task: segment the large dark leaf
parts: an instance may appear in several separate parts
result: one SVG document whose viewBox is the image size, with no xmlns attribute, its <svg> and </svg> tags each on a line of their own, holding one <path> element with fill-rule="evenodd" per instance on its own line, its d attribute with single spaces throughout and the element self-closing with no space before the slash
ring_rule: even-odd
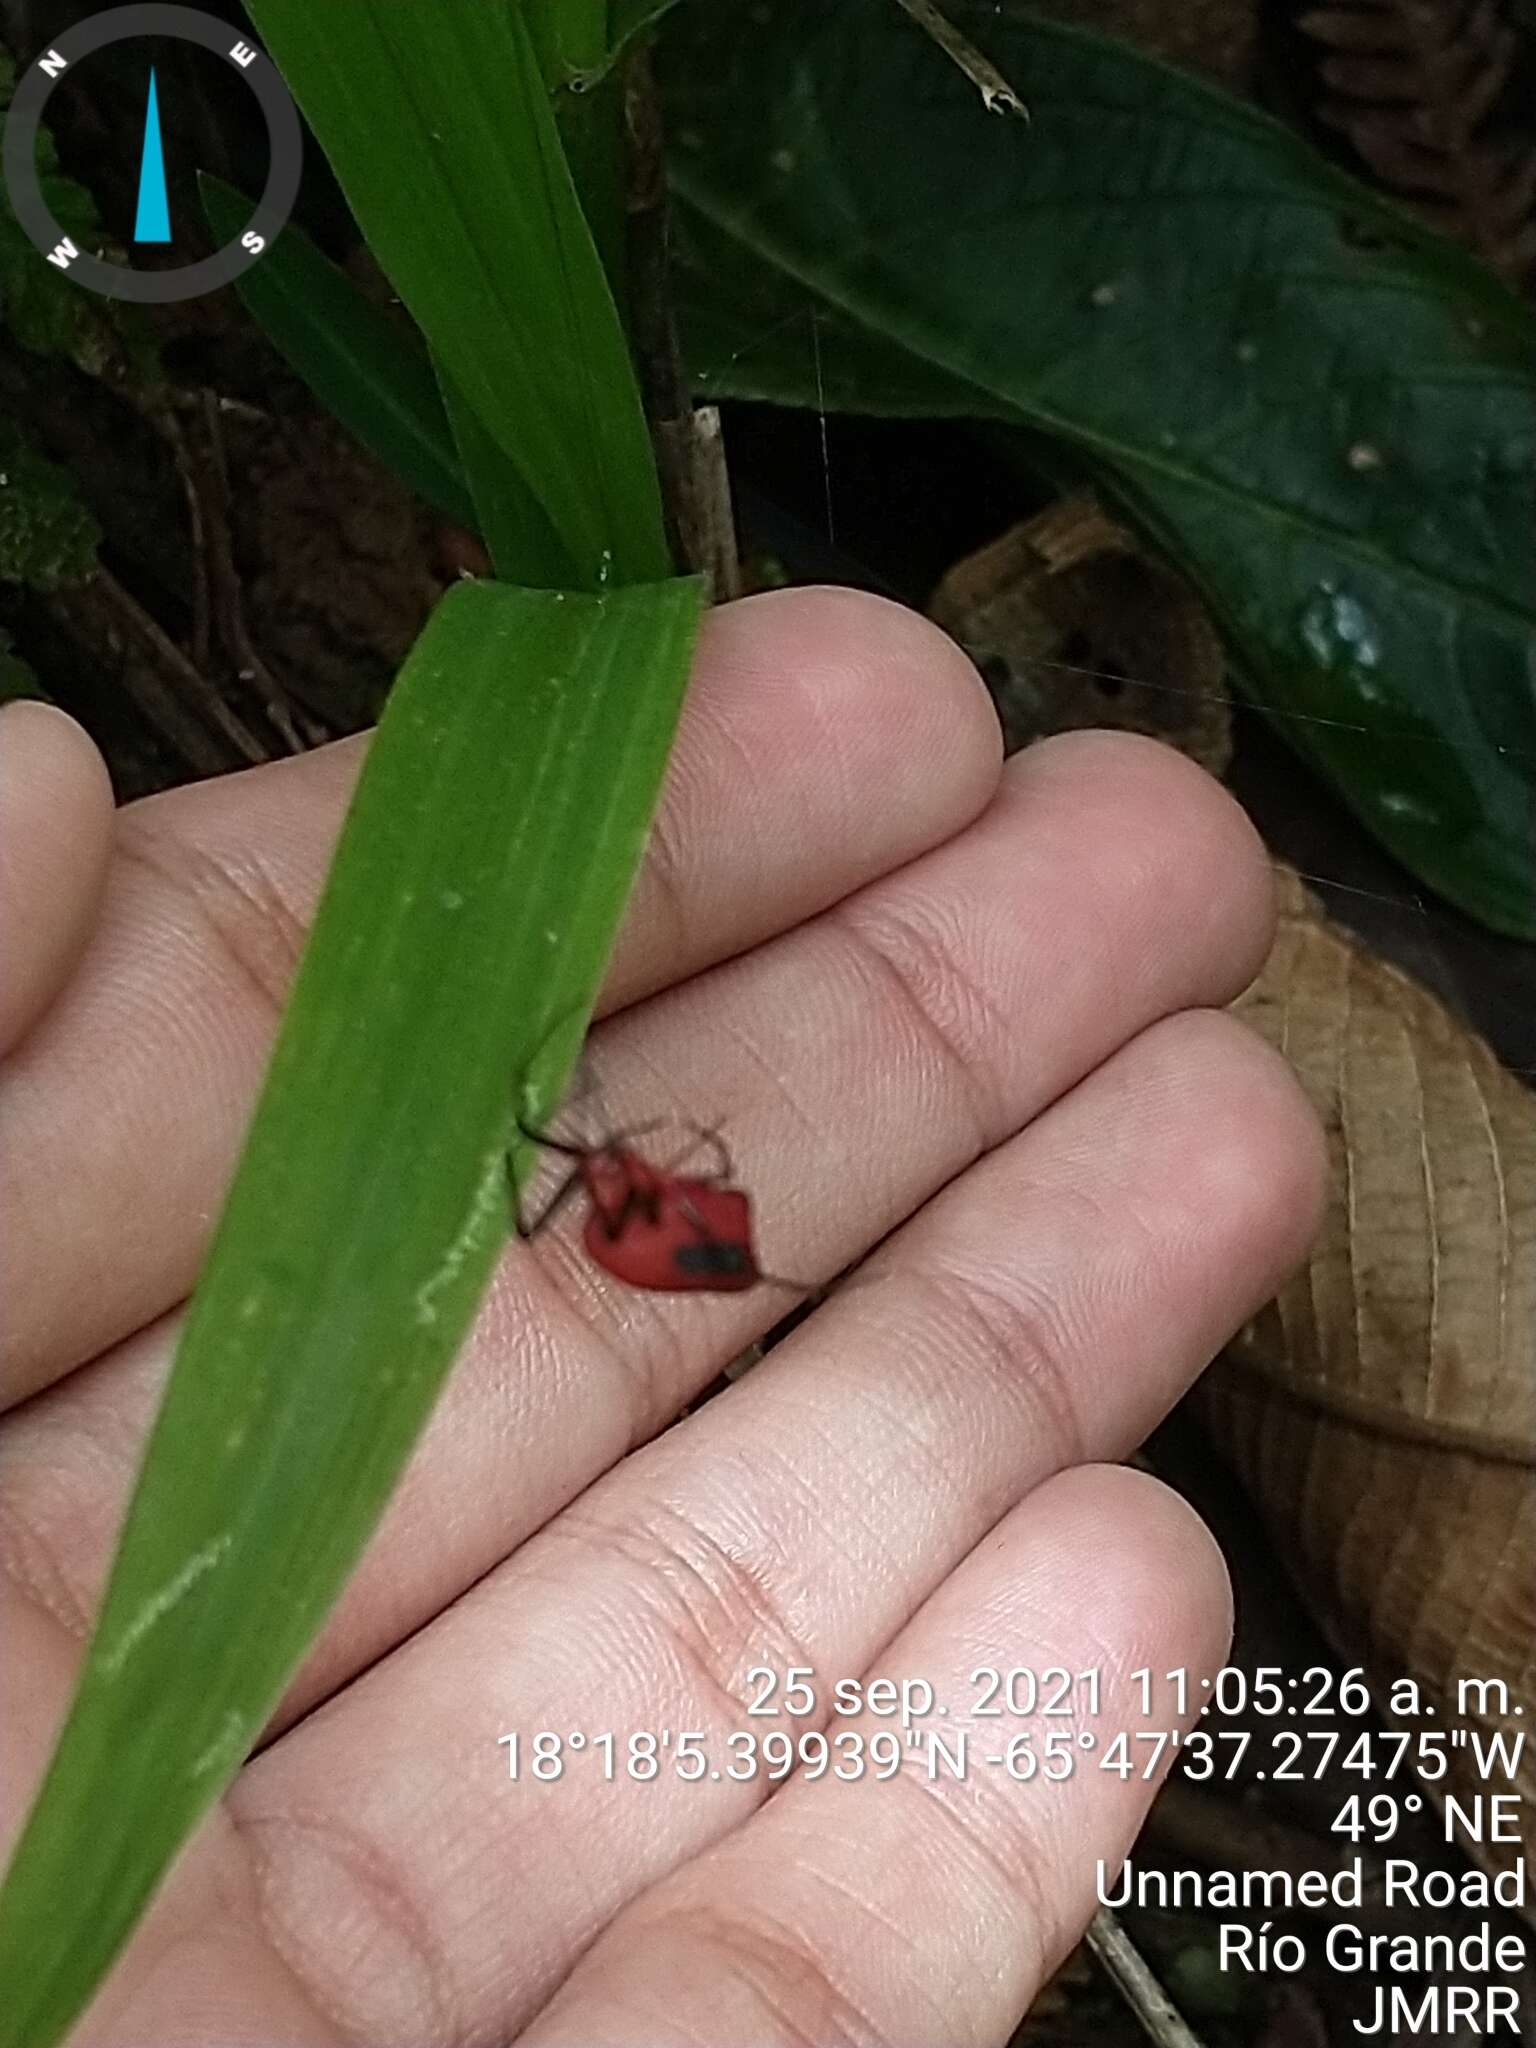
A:
<svg viewBox="0 0 1536 2048">
<path fill-rule="evenodd" d="M 1535 937 L 1536 701 L 1531 664 L 1536 605 L 1529 516 L 1536 499 L 1536 322 L 1468 258 L 1329 167 L 1279 124 L 1146 58 L 1005 7 L 960 0 L 946 10 L 1017 88 L 1031 121 L 999 118 L 891 0 L 767 0 L 749 10 L 683 9 L 661 46 L 677 187 L 700 264 L 684 273 L 691 365 L 708 390 L 880 411 L 974 412 L 1058 436 L 1192 576 L 1221 620 L 1246 686 L 1336 784 L 1376 834 L 1431 885 L 1499 929 Z"/>
</svg>

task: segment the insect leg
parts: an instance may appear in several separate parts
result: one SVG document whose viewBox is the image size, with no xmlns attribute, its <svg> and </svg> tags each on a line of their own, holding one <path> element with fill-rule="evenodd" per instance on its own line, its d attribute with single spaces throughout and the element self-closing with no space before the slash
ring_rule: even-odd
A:
<svg viewBox="0 0 1536 2048">
<path fill-rule="evenodd" d="M 633 1138 L 644 1136 L 666 1127 L 668 1119 L 656 1119 L 614 1134 L 600 1143 L 582 1144 L 560 1139 L 517 1118 L 518 1132 L 528 1141 L 571 1158 L 580 1159 L 611 1150 Z"/>
<path fill-rule="evenodd" d="M 705 1126 L 690 1126 L 693 1134 L 684 1150 L 661 1170 L 666 1174 L 675 1174 L 701 1143 L 713 1147 L 717 1163 L 711 1173 L 696 1177 L 726 1184 L 735 1178 L 730 1152 L 716 1125 Z"/>
<path fill-rule="evenodd" d="M 633 1217 L 637 1215 L 653 1227 L 659 1219 L 659 1201 L 655 1191 L 646 1188 L 630 1186 L 616 1212 L 610 1217 L 602 1211 L 598 1211 L 604 1237 L 610 1242 L 617 1242 L 623 1235 Z"/>
<path fill-rule="evenodd" d="M 581 1174 L 579 1165 L 572 1168 L 536 1215 L 530 1219 L 524 1218 L 512 1170 L 510 1151 L 506 1156 L 506 1167 L 508 1190 L 517 1235 L 524 1240 L 530 1239 L 547 1225 L 558 1210 L 580 1184 Z"/>
<path fill-rule="evenodd" d="M 578 1159 L 586 1157 L 593 1148 L 560 1140 L 523 1122 L 518 1117 L 517 1128 L 521 1136 L 529 1142 L 569 1157 Z"/>
</svg>

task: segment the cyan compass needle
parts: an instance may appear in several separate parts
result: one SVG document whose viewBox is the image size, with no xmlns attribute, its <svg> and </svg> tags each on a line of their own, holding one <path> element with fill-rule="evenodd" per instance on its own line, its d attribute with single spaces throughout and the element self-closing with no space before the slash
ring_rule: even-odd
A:
<svg viewBox="0 0 1536 2048">
<path fill-rule="evenodd" d="M 168 243 L 172 240 L 155 69 L 151 68 L 150 74 L 139 182 L 137 212 L 134 238 L 137 243 Z"/>
</svg>

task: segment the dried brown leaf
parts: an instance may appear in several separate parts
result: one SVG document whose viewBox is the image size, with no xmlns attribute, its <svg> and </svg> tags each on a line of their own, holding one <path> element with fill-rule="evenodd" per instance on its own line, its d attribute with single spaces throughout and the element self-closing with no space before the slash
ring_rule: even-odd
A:
<svg viewBox="0 0 1536 2048">
<path fill-rule="evenodd" d="M 1105 34 L 1118 36 L 1172 63 L 1207 76 L 1236 94 L 1246 93 L 1252 80 L 1259 33 L 1260 0 L 1049 0 L 1042 10 L 1053 17 Z"/>
<path fill-rule="evenodd" d="M 1529 38 L 1496 0 L 1323 0 L 1300 9 L 1296 24 L 1323 52 L 1317 64 L 1318 118 L 1348 138 L 1365 171 L 1473 248 L 1515 285 L 1529 282 L 1536 267 L 1536 135 L 1517 88 L 1521 61 L 1530 59 Z"/>
<path fill-rule="evenodd" d="M 1264 973 L 1236 1007 L 1296 1068 L 1327 1130 L 1333 1168 L 1329 1214 L 1308 1263 L 1204 1380 L 1202 1404 L 1222 1446 L 1251 1489 L 1315 1616 L 1347 1663 L 1364 1663 L 1379 1692 L 1405 1675 L 1421 1687 L 1422 1716 L 1392 1715 L 1394 1725 L 1526 1736 L 1515 1781 L 1479 1773 L 1469 1746 L 1453 1747 L 1437 1795 L 1536 1794 L 1528 1709 L 1536 1696 L 1536 1100 L 1426 991 L 1327 921 L 1294 876 L 1283 875 L 1280 933 Z M 1514 1851 L 1493 1843 L 1466 1846 L 1490 1869 L 1505 1868 Z M 1464 1682 L 1496 1681 L 1486 1698 Z"/>
<path fill-rule="evenodd" d="M 1108 516 L 1089 493 L 1063 498 L 956 565 L 945 575 L 930 604 L 931 616 L 968 650 L 994 692 L 1010 749 L 1059 730 L 1107 727 L 1150 734 L 1180 748 L 1218 775 L 1231 757 L 1230 714 L 1222 646 L 1210 619 L 1187 585 Z"/>
</svg>

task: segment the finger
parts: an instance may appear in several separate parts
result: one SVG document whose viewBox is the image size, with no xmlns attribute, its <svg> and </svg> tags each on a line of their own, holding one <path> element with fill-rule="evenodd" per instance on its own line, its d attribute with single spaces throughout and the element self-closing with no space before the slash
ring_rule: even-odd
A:
<svg viewBox="0 0 1536 2048">
<path fill-rule="evenodd" d="M 342 1913 L 363 1942 L 386 1900 L 417 1929 L 418 1963 L 398 1978 L 418 1996 L 421 1954 L 469 2031 L 515 2032 L 615 1910 L 746 1817 L 765 1787 L 731 1781 L 722 1768 L 762 1669 L 856 1675 L 1019 1498 L 1068 1462 L 1120 1454 L 1154 1422 L 1221 1339 L 1253 1311 L 1300 1248 L 1316 1210 L 1316 1148 L 1296 1086 L 1270 1052 L 1227 1018 L 1163 1023 L 955 1185 L 890 1243 L 868 1288 L 847 1290 L 776 1352 L 764 1369 L 620 1467 L 450 1610 L 256 1761 L 230 1807 L 260 1857 L 265 1917 L 292 1971 L 330 1989 L 321 1902 Z M 719 1779 L 658 1783 L 638 1806 L 622 1767 L 630 1736 L 702 1730 Z M 519 1733 L 526 1764 L 542 1731 L 586 1736 L 556 1783 L 505 1785 L 501 1734 Z M 348 2021 L 367 2039 L 404 2038 L 409 2009 L 380 1987 Z M 600 1737 L 617 1744 L 618 1781 L 603 1781 Z"/>
<path fill-rule="evenodd" d="M 125 812 L 104 919 L 74 987 L 0 1079 L 0 1115 L 9 1137 L 0 1166 L 0 1234 L 10 1249 L 13 1280 L 0 1352 L 0 1388 L 15 1401 L 169 1308 L 189 1290 L 244 1127 L 363 748 L 351 741 L 312 756 L 156 798 Z M 997 779 L 1000 741 L 984 691 L 960 652 L 916 615 L 854 593 L 796 592 L 745 602 L 709 617 L 657 826 L 604 1000 L 611 1008 L 777 932 L 960 829 L 985 803 Z M 879 802 L 850 805 L 850 790 L 879 790 Z"/>
<path fill-rule="evenodd" d="M 1169 1742 L 1155 1780 L 1138 1775 L 1151 1749 L 1134 1737 L 1184 1728 L 1167 1687 L 1146 1719 L 1136 1670 L 1205 1672 L 1218 1668 L 1231 1632 L 1225 1571 L 1211 1538 L 1179 1498 L 1136 1473 L 1100 1468 L 1067 1473 L 1035 1493 L 940 1588 L 880 1661 L 878 1675 L 898 1685 L 929 1686 L 946 1713 L 920 1725 L 910 1747 L 888 1716 L 851 1716 L 837 1728 L 899 1758 L 896 1775 L 792 1780 L 746 1825 L 647 1893 L 607 1930 L 524 2040 L 529 2048 L 597 2042 L 687 2048 L 701 2040 L 749 2040 L 763 2048 L 834 2039 L 901 2048 L 914 2040 L 1003 2043 L 1093 1915 L 1099 1871 L 1112 1878 L 1130 1848 L 1174 1750 Z M 1060 1718 L 979 1714 L 996 1703 L 981 1670 L 1071 1673 L 1070 1714 Z M 1025 1730 L 1039 1758 L 1049 1736 L 1077 1738 L 1049 1754 L 1062 1779 L 1020 1778 Z M 1138 1773 L 1126 1779 L 1101 1764 L 1123 1730 Z"/>
<path fill-rule="evenodd" d="M 64 713 L 49 704 L 23 700 L 0 707 L 0 961 L 0 1054 L 9 1051 L 53 1003 L 73 971 L 97 912 L 106 873 L 112 821 L 112 793 L 105 765 L 86 732 Z"/>
<path fill-rule="evenodd" d="M 692 2039 L 775 2040 L 755 2025 L 736 2027 L 743 1966 L 763 1949 L 745 1938 L 767 1921 L 826 1928 L 828 1896 L 854 1904 L 845 1941 L 813 1949 L 806 1972 L 813 1985 L 843 1967 L 882 1917 L 881 1943 L 910 1942 L 912 1956 L 887 1957 L 912 2011 L 929 2011 L 920 1985 L 961 1980 L 954 2015 L 973 2024 L 897 2028 L 891 2039 L 1004 2038 L 993 2014 L 1017 2014 L 1080 1918 L 1094 1857 L 1116 1866 L 1151 1790 L 1090 1769 L 1056 1790 L 1008 1782 L 979 1764 L 930 1819 L 909 1783 L 873 1782 L 830 1793 L 843 1807 L 864 1794 L 852 1818 L 792 1787 L 706 1856 L 646 1894 L 600 1944 L 531 2038 L 667 2042 L 640 1929 L 678 1953 L 695 1933 L 707 1946 L 673 1982 L 718 1983 L 718 2023 L 697 2027 Z M 437 1811 L 428 1787 L 412 1811 L 413 1844 L 447 1858 L 449 1828 L 458 1862 L 424 1914 L 408 1848 L 377 1845 L 366 1812 L 356 1829 L 327 1810 L 270 1823 L 236 1799 L 197 1839 L 81 2029 L 79 2048 L 111 2048 L 128 2039 L 332 2044 L 363 2039 L 385 2048 L 449 2039 L 511 2039 L 516 2024 L 484 2016 L 543 2003 L 515 1996 L 516 1938 L 528 1899 L 576 1887 L 556 1854 L 547 1855 L 532 1894 L 485 1881 L 496 1865 L 481 1840 L 528 1788 L 486 1785 L 469 1831 Z M 1124 1715 L 1128 1671 L 1186 1667 L 1192 1682 L 1219 1662 L 1228 1627 L 1223 1574 L 1208 1539 L 1170 1496 L 1133 1474 L 1101 1471 L 1067 1474 L 1039 1491 L 945 1584 L 881 1661 L 881 1674 L 927 1677 L 941 1699 L 975 1703 L 974 1670 L 987 1664 L 1100 1672 L 1102 1755 Z M 490 1968 L 471 1984 L 439 1943 L 443 1907 L 482 1924 Z M 658 1787 L 626 1782 L 611 1787 L 609 1835 L 618 1840 L 650 1829 Z M 424 1694 L 398 1703 L 425 1750 L 459 1710 L 448 1695 Z M 313 1865 L 302 1942 L 294 1937 L 289 1861 L 300 1839 Z M 967 1980 L 965 1961 L 979 1935 L 997 1976 L 989 1989 Z M 349 1782 L 369 1787 L 395 1760 L 350 1757 Z M 545 1994 L 566 1974 L 551 1956 L 535 1972 Z M 828 2014 L 798 2039 L 839 2038 Z M 516 1826 L 525 1839 L 540 1817 L 523 1813 Z M 730 1914 L 728 1886 L 738 1887 L 740 1925 Z M 693 1928 L 687 1900 L 708 1894 Z M 800 1967 L 794 1940 L 778 1952 Z M 765 1898 L 767 1874 L 785 1891 Z M 13 1745 L 14 1716 L 0 1732 Z"/>
<path fill-rule="evenodd" d="M 692 1110 L 726 1114 L 763 1216 L 765 1262 L 777 1271 L 828 1272 L 856 1256 L 1151 1021 L 1191 1003 L 1223 1002 L 1241 987 L 1267 945 L 1272 874 L 1246 820 L 1216 784 L 1167 749 L 1125 739 L 1079 736 L 1034 749 L 1011 764 L 995 803 L 969 830 L 821 920 L 616 1019 L 597 1035 L 616 1110 L 651 1109 L 678 1073 L 697 1091 Z M 654 1433 L 761 1329 L 762 1299 L 737 1296 L 684 1302 L 600 1287 L 568 1238 L 514 1248 L 374 1541 L 284 1707 L 279 1725 L 413 1632 L 636 1444 Z M 153 1333 L 18 1418 L 0 1444 L 0 1473 L 39 1582 L 67 1626 L 91 1612 L 169 1346 Z M 533 1468 L 508 1475 L 522 1445 L 540 1446 Z"/>
</svg>

